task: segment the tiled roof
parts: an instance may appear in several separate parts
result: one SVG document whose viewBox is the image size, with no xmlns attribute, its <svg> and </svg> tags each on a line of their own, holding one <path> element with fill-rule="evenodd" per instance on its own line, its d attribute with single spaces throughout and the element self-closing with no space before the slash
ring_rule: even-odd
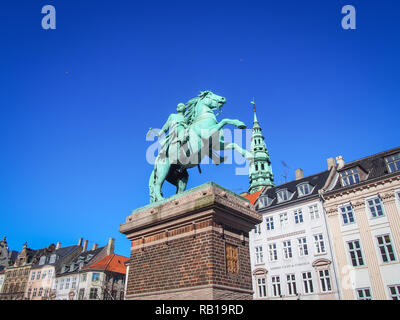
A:
<svg viewBox="0 0 400 320">
<path fill-rule="evenodd" d="M 339 173 L 352 168 L 358 167 L 368 174 L 367 175 L 365 180 L 358 183 L 343 187 L 341 184 L 341 179 L 337 179 L 336 184 L 332 188 L 327 194 L 344 189 L 353 188 L 354 186 L 387 176 L 400 174 L 400 172 L 390 173 L 386 164 L 385 158 L 388 156 L 399 153 L 400 151 L 400 147 L 398 147 L 376 154 L 357 160 L 345 163 L 344 167 L 338 170 Z"/>
<path fill-rule="evenodd" d="M 62 247 L 58 249 L 57 249 L 52 252 L 46 254 L 45 253 L 46 257 L 45 263 L 41 264 L 42 265 L 39 264 L 40 260 L 40 259 L 36 262 L 32 269 L 44 267 L 42 266 L 47 265 L 57 265 L 60 263 L 62 263 L 62 259 L 67 256 L 73 251 L 79 247 L 81 247 L 77 245 L 73 245 L 71 246 Z M 50 263 L 50 257 L 54 254 L 56 254 L 57 258 L 56 259 L 53 263 Z"/>
<path fill-rule="evenodd" d="M 325 184 L 328 177 L 330 173 L 330 169 L 322 172 L 296 180 L 291 181 L 287 183 L 274 187 L 265 189 L 262 193 L 259 198 L 267 196 L 271 201 L 269 205 L 264 207 L 260 208 L 261 211 L 276 207 L 283 206 L 299 201 L 308 199 L 313 198 L 318 196 L 318 190 L 322 188 Z M 311 192 L 307 195 L 303 196 L 299 196 L 297 185 L 308 182 L 312 187 Z M 277 190 L 287 189 L 291 194 L 290 198 L 288 200 L 277 203 Z"/>
<path fill-rule="evenodd" d="M 87 267 L 82 270 L 89 270 L 91 269 L 108 271 L 115 272 L 123 274 L 126 274 L 126 267 L 124 263 L 129 260 L 129 258 L 119 255 L 115 254 L 111 254 L 100 260 L 94 264 Z"/>
<path fill-rule="evenodd" d="M 259 196 L 263 190 L 263 187 L 262 189 L 254 193 L 249 194 L 244 196 L 244 198 L 246 198 L 251 202 L 249 203 L 254 204 L 257 200 Z"/>
</svg>

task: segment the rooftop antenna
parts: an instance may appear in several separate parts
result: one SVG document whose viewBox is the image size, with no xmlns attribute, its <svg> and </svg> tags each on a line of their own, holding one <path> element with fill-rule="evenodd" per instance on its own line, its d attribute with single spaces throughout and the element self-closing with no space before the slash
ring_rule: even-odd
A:
<svg viewBox="0 0 400 320">
<path fill-rule="evenodd" d="M 284 167 L 284 172 L 283 177 L 285 182 L 284 183 L 288 182 L 287 181 L 287 173 L 286 169 L 291 169 L 286 163 L 286 162 L 282 160 L 281 162 Z"/>
</svg>

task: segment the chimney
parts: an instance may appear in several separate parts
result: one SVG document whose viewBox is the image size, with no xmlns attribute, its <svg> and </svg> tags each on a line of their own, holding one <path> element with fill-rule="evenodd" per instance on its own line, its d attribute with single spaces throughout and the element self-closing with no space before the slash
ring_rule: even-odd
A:
<svg viewBox="0 0 400 320">
<path fill-rule="evenodd" d="M 343 168 L 345 163 L 344 160 L 343 156 L 339 155 L 341 156 L 338 156 L 336 157 L 336 161 L 338 165 L 338 169 L 339 169 Z"/>
<path fill-rule="evenodd" d="M 88 240 L 85 240 L 84 243 L 82 252 L 85 252 L 87 250 L 88 244 Z"/>
<path fill-rule="evenodd" d="M 57 242 L 55 250 L 56 248 L 56 250 L 60 248 L 61 248 L 61 243 L 59 242 Z"/>
<path fill-rule="evenodd" d="M 98 248 L 98 244 L 94 243 L 92 249 L 92 250 L 96 250 Z"/>
<path fill-rule="evenodd" d="M 107 246 L 107 255 L 113 254 L 114 253 L 115 239 L 113 238 L 109 238 L 109 240 Z"/>
<path fill-rule="evenodd" d="M 331 157 L 332 158 L 329 158 L 327 159 L 328 169 L 329 170 L 336 165 L 335 159 Z"/>
<path fill-rule="evenodd" d="M 303 170 L 300 168 L 298 169 L 296 169 L 295 172 L 296 180 L 298 180 L 304 178 Z"/>
<path fill-rule="evenodd" d="M 81 246 L 82 246 L 83 239 L 81 238 L 78 239 L 78 244 L 76 245 Z"/>
</svg>

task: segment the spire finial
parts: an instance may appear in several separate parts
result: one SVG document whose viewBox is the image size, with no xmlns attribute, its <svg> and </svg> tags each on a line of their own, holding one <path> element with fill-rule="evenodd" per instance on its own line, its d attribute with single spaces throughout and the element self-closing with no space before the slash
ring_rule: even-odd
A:
<svg viewBox="0 0 400 320">
<path fill-rule="evenodd" d="M 251 104 L 253 104 L 253 111 L 255 114 L 256 110 L 255 99 L 253 96 L 253 101 L 252 99 Z"/>
</svg>

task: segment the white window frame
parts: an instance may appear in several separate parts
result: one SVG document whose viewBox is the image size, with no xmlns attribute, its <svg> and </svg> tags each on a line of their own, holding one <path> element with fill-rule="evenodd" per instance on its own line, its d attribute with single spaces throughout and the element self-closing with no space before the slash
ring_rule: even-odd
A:
<svg viewBox="0 0 400 320">
<path fill-rule="evenodd" d="M 287 286 L 288 292 L 288 296 L 296 296 L 298 292 L 297 293 L 297 289 L 295 275 L 294 273 L 290 274 L 286 274 Z"/>
<path fill-rule="evenodd" d="M 323 233 L 313 234 L 315 250 L 316 254 L 325 254 L 326 252 L 326 247 L 324 239 Z"/>
<path fill-rule="evenodd" d="M 265 276 L 261 276 L 256 278 L 258 296 L 259 298 L 263 298 L 267 297 L 267 291 L 266 278 Z"/>
<path fill-rule="evenodd" d="M 277 202 L 279 203 L 284 202 L 290 200 L 291 196 L 290 192 L 286 189 L 279 189 L 281 190 L 277 190 L 276 195 L 277 193 Z"/>
<path fill-rule="evenodd" d="M 286 228 L 284 227 L 288 226 L 289 222 L 288 220 L 288 216 L 287 212 L 284 212 L 280 214 L 279 215 L 281 228 Z"/>
<path fill-rule="evenodd" d="M 308 245 L 307 243 L 307 239 L 306 237 L 302 237 L 297 239 L 298 241 L 298 249 L 299 257 L 304 257 L 309 255 Z"/>
<path fill-rule="evenodd" d="M 293 256 L 292 248 L 291 244 L 291 240 L 286 240 L 282 242 L 283 244 L 283 254 L 284 260 L 288 260 L 292 258 Z"/>
<path fill-rule="evenodd" d="M 387 166 L 389 173 L 392 173 L 400 171 L 400 153 L 396 153 L 398 154 L 395 154 L 385 157 L 385 162 Z M 390 165 L 391 164 L 393 164 L 394 169 L 394 171 Z M 389 158 L 391 158 L 390 160 L 389 162 Z"/>
<path fill-rule="evenodd" d="M 255 247 L 255 264 L 260 264 L 264 263 L 263 248 L 263 246 L 261 245 Z"/>
<path fill-rule="evenodd" d="M 360 175 L 357 167 L 355 167 L 342 171 L 344 172 L 340 172 L 340 177 L 342 182 L 342 186 L 347 186 L 356 184 L 360 182 L 361 182 Z"/>
<path fill-rule="evenodd" d="M 395 284 L 393 285 L 389 285 L 388 287 L 389 295 L 392 300 L 400 300 L 400 284 Z M 392 292 L 392 288 L 394 289 L 395 293 Z"/>
<path fill-rule="evenodd" d="M 280 279 L 280 276 L 272 276 L 271 278 L 272 288 L 272 292 L 271 292 L 273 297 L 278 297 L 282 296 L 282 291 Z"/>
<path fill-rule="evenodd" d="M 305 182 L 298 185 L 297 184 L 297 188 L 299 196 L 300 197 L 306 196 L 312 193 L 313 187 L 307 182 Z"/>
<path fill-rule="evenodd" d="M 312 272 L 310 271 L 304 271 L 306 272 L 302 272 L 302 276 L 304 293 L 306 294 L 310 294 L 314 293 L 314 286 L 312 276 Z"/>
<path fill-rule="evenodd" d="M 311 220 L 315 220 L 320 218 L 319 209 L 317 204 L 313 204 L 315 205 L 312 205 L 308 207 L 309 209 L 310 218 Z"/>
<path fill-rule="evenodd" d="M 303 213 L 302 214 L 302 210 L 301 208 L 299 209 L 294 210 L 293 214 L 294 218 L 295 224 L 300 224 L 304 222 Z"/>
<path fill-rule="evenodd" d="M 377 247 L 381 262 L 387 264 L 385 263 L 389 263 L 397 261 L 397 257 L 393 241 L 390 233 L 384 233 L 386 234 L 377 235 L 376 238 Z M 390 257 L 390 254 L 387 248 L 388 245 L 390 245 L 392 249 L 392 252 L 394 257 L 393 261 Z M 383 254 L 381 250 L 381 247 L 384 247 L 385 255 L 388 260 L 389 261 L 384 261 L 383 256 Z M 385 242 L 381 245 L 380 243 L 379 245 L 379 238 L 382 237 Z M 386 236 L 388 236 L 390 241 L 389 243 L 386 242 L 384 238 Z"/>
<path fill-rule="evenodd" d="M 332 292 L 332 282 L 330 274 L 330 270 L 327 268 L 323 269 L 316 270 L 318 271 L 318 277 L 320 281 L 321 291 L 321 292 L 325 293 L 328 292 Z M 322 271 L 322 276 L 321 274 Z M 324 289 L 325 287 L 325 291 Z"/>
<path fill-rule="evenodd" d="M 355 289 L 357 298 L 357 300 L 371 300 L 373 299 L 372 292 L 370 287 L 366 287 L 364 288 L 359 288 Z M 369 296 L 367 292 L 367 290 L 369 292 Z M 361 291 L 362 295 L 361 297 L 360 293 Z"/>
<path fill-rule="evenodd" d="M 31 281 L 34 281 L 35 280 L 36 272 L 32 272 L 31 275 Z"/>
<path fill-rule="evenodd" d="M 348 204 L 344 204 L 339 207 L 339 213 L 341 221 L 342 226 L 350 225 L 356 223 L 355 215 L 355 211 L 353 207 L 350 203 L 346 203 Z M 347 222 L 345 222 L 345 220 L 344 216 L 346 216 L 347 220 Z M 350 221 L 351 219 L 349 218 L 352 217 L 353 221 L 352 222 Z M 345 210 L 345 212 L 342 211 L 343 207 Z M 350 216 L 349 212 L 352 215 Z"/>
<path fill-rule="evenodd" d="M 384 205 L 382 200 L 377 194 L 376 196 L 370 197 L 365 200 L 365 205 L 368 210 L 370 219 L 377 219 L 386 216 Z M 377 207 L 380 206 L 382 214 L 380 216 L 378 213 Z M 375 215 L 374 217 L 373 212 L 372 207 L 375 211 Z M 373 203 L 372 205 L 368 202 L 372 201 Z M 379 202 L 377 205 L 376 200 L 379 200 Z"/>
<path fill-rule="evenodd" d="M 266 230 L 269 231 L 274 230 L 274 221 L 273 216 L 269 216 L 268 218 L 267 216 L 265 220 L 266 224 Z"/>
<path fill-rule="evenodd" d="M 365 264 L 365 259 L 364 257 L 360 239 L 355 239 L 346 242 L 347 246 L 348 257 L 350 262 L 353 267 L 357 267 L 364 266 Z M 350 245 L 354 246 L 352 247 L 354 248 L 350 248 Z M 354 258 L 353 260 L 353 256 L 354 254 Z"/>
<path fill-rule="evenodd" d="M 272 262 L 277 261 L 278 259 L 277 248 L 277 244 L 275 243 L 270 243 L 269 245 L 268 243 L 269 255 L 269 261 Z"/>
</svg>

